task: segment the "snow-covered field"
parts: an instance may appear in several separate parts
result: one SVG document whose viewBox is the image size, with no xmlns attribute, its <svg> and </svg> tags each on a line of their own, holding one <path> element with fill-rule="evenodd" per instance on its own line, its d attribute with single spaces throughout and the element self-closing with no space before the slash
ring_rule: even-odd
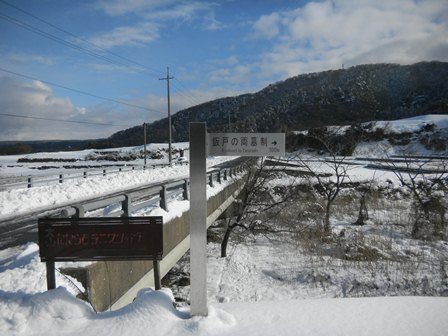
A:
<svg viewBox="0 0 448 336">
<path fill-rule="evenodd" d="M 220 246 L 216 240 L 208 243 L 208 284 L 209 316 L 189 318 L 189 305 L 174 305 L 174 297 L 188 300 L 189 286 L 174 285 L 159 291 L 143 289 L 133 303 L 117 311 L 97 313 L 84 301 L 76 297 L 84 289 L 76 279 L 57 273 L 58 289 L 46 292 L 45 265 L 40 262 L 37 244 L 31 243 L 0 251 L 0 335 L 211 335 L 407 335 L 423 335 L 446 336 L 448 328 L 448 242 L 439 240 L 427 242 L 411 239 L 409 225 L 412 218 L 411 202 L 405 191 L 401 191 L 396 176 L 391 172 L 381 172 L 359 166 L 349 166 L 350 181 L 355 182 L 375 180 L 378 186 L 387 186 L 391 191 L 392 198 L 370 201 L 369 220 L 365 226 L 351 226 L 356 216 L 357 206 L 341 202 L 331 221 L 333 233 L 340 238 L 329 244 L 317 244 L 299 234 L 253 234 L 235 235 L 229 246 L 228 257 L 219 258 Z M 0 218 L 49 205 L 77 200 L 149 182 L 188 174 L 188 165 L 169 168 L 131 172 L 104 177 L 100 176 L 65 184 L 0 192 Z M 0 175 L 9 176 L 14 173 L 26 174 L 37 169 L 27 167 L 7 167 L 17 165 L 17 157 L 0 157 Z M 409 120 L 401 124 L 403 128 L 434 121 L 439 128 L 447 127 L 446 116 Z M 296 226 L 305 222 L 299 202 L 297 206 L 281 213 L 276 220 L 289 216 Z M 297 176 L 281 174 L 268 183 L 271 188 L 297 183 Z M 54 154 L 54 158 L 74 156 L 84 159 L 86 153 Z M 369 260 L 357 258 L 357 253 L 369 246 Z M 348 259 L 332 256 L 341 249 L 354 258 Z M 373 144 L 363 144 L 362 154 L 373 153 Z M 313 166 L 323 172 L 329 167 L 316 160 Z M 188 272 L 188 263 L 185 259 L 179 266 L 177 271 Z M 209 158 L 209 166 L 219 162 L 220 158 Z"/>
<path fill-rule="evenodd" d="M 97 150 L 95 149 L 90 149 L 79 151 L 38 153 L 19 155 L 0 156 L 0 177 L 37 175 L 63 172 L 64 173 L 78 172 L 80 168 L 88 166 L 92 168 L 97 167 L 120 165 L 143 165 L 144 161 L 143 156 L 144 146 L 136 146 L 134 147 L 127 147 Z M 151 144 L 147 146 L 147 165 L 168 163 L 168 144 Z M 189 143 L 174 143 L 172 147 L 175 152 L 172 159 L 176 161 L 180 158 L 179 150 L 185 150 L 185 155 L 188 160 L 189 154 L 188 149 Z"/>
<path fill-rule="evenodd" d="M 53 206 L 61 206 L 108 194 L 174 178 L 188 178 L 189 170 L 189 165 L 176 165 L 171 167 L 129 171 L 122 173 L 109 174 L 105 176 L 100 175 L 91 177 L 85 179 L 81 177 L 61 183 L 55 182 L 30 188 L 24 187 L 7 190 L 0 190 L 0 221 L 26 212 L 43 210 Z M 47 153 L 40 153 L 18 156 L 0 156 L 0 177 L 9 177 L 40 173 L 36 168 L 44 163 L 31 162 L 18 164 L 17 160 L 25 157 L 29 159 L 73 159 L 78 161 L 69 164 L 74 164 L 94 166 L 103 164 L 130 164 L 126 161 L 90 161 L 89 157 L 97 150 L 86 150 L 79 152 Z M 77 171 L 72 168 L 64 169 L 65 162 L 54 161 L 50 164 L 54 167 L 45 171 L 49 174 L 56 174 Z M 123 157 L 142 151 L 142 146 L 138 147 L 113 149 Z M 207 161 L 208 168 L 215 165 L 234 158 L 235 157 L 209 157 Z M 167 163 L 168 159 L 165 152 L 163 158 L 156 160 L 148 160 L 147 165 Z M 185 148 L 185 159 L 189 159 L 189 151 L 186 143 L 174 144 L 173 148 Z M 165 147 L 159 144 L 148 147 L 157 150 Z M 143 164 L 143 159 L 132 161 L 132 164 Z M 111 151 L 103 150 L 107 153 Z M 179 157 L 174 157 L 175 161 Z"/>
</svg>

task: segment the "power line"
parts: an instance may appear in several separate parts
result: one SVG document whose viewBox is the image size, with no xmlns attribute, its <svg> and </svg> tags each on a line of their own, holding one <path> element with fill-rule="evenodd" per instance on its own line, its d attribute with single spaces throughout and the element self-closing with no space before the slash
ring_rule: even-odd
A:
<svg viewBox="0 0 448 336">
<path fill-rule="evenodd" d="M 184 98 L 189 101 L 186 104 L 196 105 L 192 99 L 183 93 L 180 89 L 176 87 L 175 82 L 171 83 L 171 88 L 180 96 L 184 97 Z M 170 78 L 173 79 L 175 78 Z"/>
<path fill-rule="evenodd" d="M 4 0 L 0 0 L 3 3 L 35 19 L 59 31 L 71 36 L 80 41 L 94 47 L 96 49 L 126 61 L 146 70 L 146 72 L 156 77 L 163 73 L 123 56 L 103 48 L 98 45 L 51 23 L 39 17 Z M 27 29 L 40 35 L 65 45 L 70 43 L 69 47 L 85 52 L 94 57 L 99 57 L 104 60 L 114 63 L 121 66 L 129 67 L 128 65 L 121 63 L 117 63 L 112 59 L 106 58 L 102 55 L 97 53 L 94 51 L 84 48 L 62 39 L 54 35 L 44 32 L 37 28 L 6 15 L 2 13 L 6 20 Z"/>
<path fill-rule="evenodd" d="M 44 31 L 25 22 L 21 21 L 6 14 L 0 13 L 0 18 L 48 39 L 81 52 L 109 63 L 116 66 L 125 67 L 137 72 L 142 72 L 142 70 L 152 76 L 157 78 L 161 72 L 126 57 L 105 49 L 98 45 L 87 40 L 37 16 L 19 7 L 4 0 L 0 0 L 4 4 L 41 22 L 57 30 L 74 38 L 91 47 L 90 49 L 71 42 L 52 34 Z M 174 89 L 182 96 L 189 100 L 194 105 L 202 104 L 189 90 L 184 87 L 184 90 L 177 89 L 175 84 Z M 138 69 L 131 67 L 127 64 L 115 60 L 105 56 L 104 54 L 108 54 L 132 64 L 138 67 Z M 56 84 L 51 84 L 66 89 L 70 89 Z M 76 92 L 84 94 L 84 92 L 79 92 L 79 90 L 73 90 Z M 103 54 L 96 52 L 100 50 Z M 180 86 L 182 84 L 176 79 L 179 83 Z M 104 97 L 96 97 L 102 99 Z M 106 100 L 110 100 L 108 97 Z M 159 111 L 154 112 L 161 113 Z"/>
<path fill-rule="evenodd" d="M 0 113 L 0 115 L 5 116 L 20 118 L 29 119 L 57 122 L 73 123 L 80 124 L 96 125 L 105 126 L 128 127 L 132 127 L 136 125 L 123 125 L 104 123 L 89 122 L 87 121 L 71 120 L 57 119 L 51 118 L 39 117 L 24 115 L 12 114 L 4 113 Z"/>
<path fill-rule="evenodd" d="M 5 69 L 0 67 L 0 71 L 2 71 L 17 76 L 31 80 L 39 81 L 43 83 L 61 88 L 67 90 L 77 93 L 107 101 L 113 102 L 119 104 L 134 108 L 140 109 L 151 112 L 155 112 L 160 114 L 165 115 L 164 113 L 159 111 L 150 109 L 145 107 L 125 102 L 111 98 L 101 96 L 76 89 L 52 82 L 43 80 L 30 76 L 15 72 Z"/>
<path fill-rule="evenodd" d="M 179 79 L 175 78 L 173 79 L 177 82 L 174 83 L 174 87 L 178 93 L 187 98 L 194 104 L 192 105 L 198 105 L 202 103 L 190 90 L 185 87 Z M 176 88 L 176 84 L 178 84 L 183 90 Z M 187 95 L 187 96 L 183 94 L 184 91 Z"/>
<path fill-rule="evenodd" d="M 36 34 L 68 47 L 96 58 L 100 59 L 109 63 L 117 66 L 128 67 L 126 64 L 116 61 L 98 53 L 60 38 L 57 36 L 46 32 L 29 24 L 14 18 L 10 16 L 0 12 L 0 18 Z"/>
</svg>

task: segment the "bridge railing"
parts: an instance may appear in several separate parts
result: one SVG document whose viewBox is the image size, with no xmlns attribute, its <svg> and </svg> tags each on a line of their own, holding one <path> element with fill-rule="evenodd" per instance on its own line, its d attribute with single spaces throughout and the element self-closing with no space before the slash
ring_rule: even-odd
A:
<svg viewBox="0 0 448 336">
<path fill-rule="evenodd" d="M 94 216 L 118 217 L 116 216 L 128 217 L 132 216 L 132 213 L 146 208 L 155 208 L 159 207 L 167 211 L 169 210 L 169 203 L 175 200 L 189 200 L 189 188 L 190 182 L 188 178 L 175 181 L 151 186 L 146 189 L 141 189 L 137 191 L 122 194 L 95 201 L 88 201 L 64 208 L 56 217 L 66 218 L 67 217 L 84 217 L 89 212 L 89 216 Z M 229 168 L 213 169 L 208 172 L 206 178 L 208 183 L 212 188 L 216 183 L 220 184 L 234 177 L 246 170 L 245 164 Z"/>
<path fill-rule="evenodd" d="M 41 174 L 21 176 L 9 177 L 0 179 L 0 191 L 3 190 L 23 188 L 31 188 L 37 186 L 48 185 L 54 183 L 63 183 L 72 180 L 97 176 L 103 176 L 136 170 L 145 170 L 171 166 L 168 164 L 154 164 L 150 165 L 128 165 L 120 167 L 116 166 L 107 168 L 91 169 L 87 169 L 76 172 L 65 173 L 61 172 L 46 174 Z M 174 162 L 173 165 L 187 165 L 189 161 L 180 161 L 178 162 Z"/>
</svg>

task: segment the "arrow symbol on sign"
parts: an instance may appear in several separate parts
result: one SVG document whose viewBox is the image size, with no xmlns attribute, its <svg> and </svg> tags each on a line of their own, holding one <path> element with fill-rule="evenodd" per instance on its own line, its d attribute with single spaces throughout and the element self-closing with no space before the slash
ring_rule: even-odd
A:
<svg viewBox="0 0 448 336">
<path fill-rule="evenodd" d="M 45 237 L 51 245 L 54 240 L 55 236 L 54 235 L 54 229 L 50 228 L 47 228 L 45 232 Z"/>
<path fill-rule="evenodd" d="M 273 144 L 275 146 L 278 144 L 276 143 L 278 142 L 274 141 L 270 144 Z"/>
</svg>

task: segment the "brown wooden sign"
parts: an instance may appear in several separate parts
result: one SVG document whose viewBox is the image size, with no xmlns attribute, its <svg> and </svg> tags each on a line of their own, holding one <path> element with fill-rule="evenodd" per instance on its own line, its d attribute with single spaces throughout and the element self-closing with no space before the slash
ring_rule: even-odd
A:
<svg viewBox="0 0 448 336">
<path fill-rule="evenodd" d="M 42 261 L 75 261 L 118 260 L 140 260 L 144 259 L 153 260 L 161 260 L 163 253 L 163 219 L 160 215 L 156 217 L 130 217 L 108 218 L 43 218 L 38 221 L 40 256 Z"/>
</svg>

